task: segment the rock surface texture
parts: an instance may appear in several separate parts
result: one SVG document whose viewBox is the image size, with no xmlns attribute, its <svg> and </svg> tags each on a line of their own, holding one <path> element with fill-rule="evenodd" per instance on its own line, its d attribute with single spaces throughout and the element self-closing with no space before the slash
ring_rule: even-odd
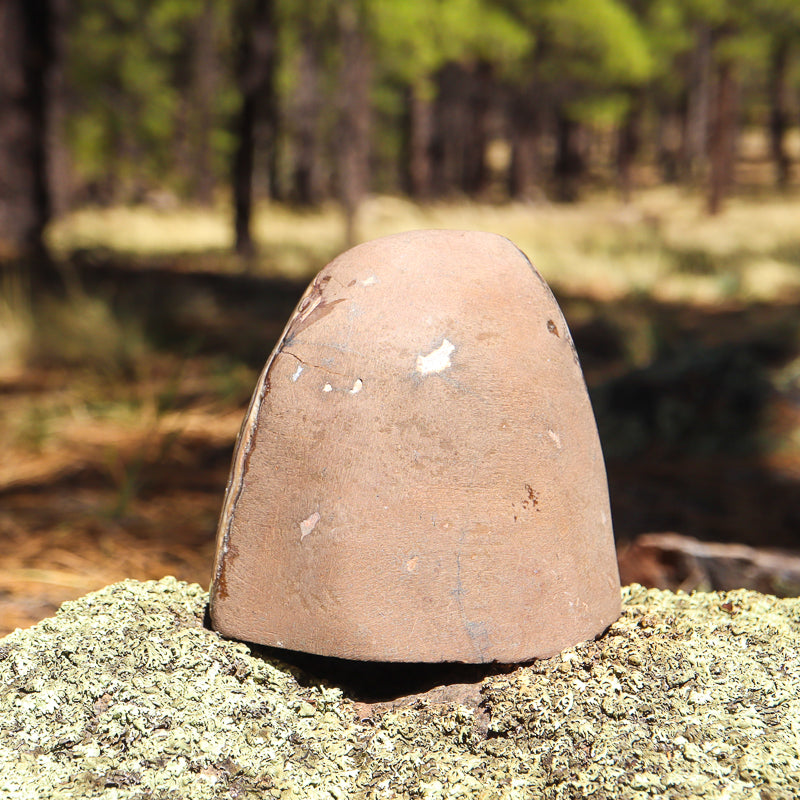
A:
<svg viewBox="0 0 800 800">
<path fill-rule="evenodd" d="M 569 330 L 551 291 L 521 251 L 505 238 L 484 232 L 416 231 L 377 239 L 345 252 L 320 272 L 298 305 L 259 380 L 237 446 L 219 532 L 210 617 L 215 628 L 230 637 L 293 650 L 352 659 L 394 662 L 517 662 L 550 655 L 600 633 L 619 615 L 619 588 L 605 470 L 593 413 Z"/>
<path fill-rule="evenodd" d="M 63 606 L 56 616 L 0 640 L 0 798 L 303 798 L 545 798 L 706 798 L 791 800 L 800 794 L 800 602 L 746 591 L 685 595 L 633 586 L 623 589 L 623 614 L 601 639 L 572 647 L 557 656 L 482 681 L 480 708 L 422 700 L 364 718 L 336 686 L 324 685 L 202 627 L 208 598 L 202 588 L 168 579 L 147 583 L 127 581 Z"/>
</svg>

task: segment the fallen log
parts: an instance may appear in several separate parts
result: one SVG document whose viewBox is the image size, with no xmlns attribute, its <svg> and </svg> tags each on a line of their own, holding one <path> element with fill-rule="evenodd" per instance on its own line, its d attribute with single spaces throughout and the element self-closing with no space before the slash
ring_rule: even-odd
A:
<svg viewBox="0 0 800 800">
<path fill-rule="evenodd" d="M 744 588 L 781 597 L 792 597 L 800 595 L 800 556 L 785 550 L 756 548 L 736 543 L 706 542 L 676 533 L 644 533 L 630 544 L 621 546 L 617 552 L 622 583 L 636 582 L 651 587 L 675 590 L 725 591 Z"/>
</svg>

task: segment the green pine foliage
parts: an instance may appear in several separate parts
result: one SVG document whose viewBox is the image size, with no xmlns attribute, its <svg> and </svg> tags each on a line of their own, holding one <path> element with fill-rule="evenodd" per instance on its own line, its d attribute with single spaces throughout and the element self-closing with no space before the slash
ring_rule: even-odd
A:
<svg viewBox="0 0 800 800">
<path fill-rule="evenodd" d="M 144 191 L 166 184 L 176 190 L 181 188 L 178 151 L 181 139 L 191 135 L 190 84 L 192 31 L 204 9 L 204 0 L 77 0 L 66 37 L 66 67 L 69 101 L 67 133 L 78 180 L 92 187 L 102 197 L 117 200 L 135 199 Z M 223 171 L 233 143 L 226 131 L 226 119 L 237 100 L 227 61 L 231 52 L 220 52 L 224 74 L 219 93 L 211 99 L 216 124 L 212 133 L 215 169 Z M 219 50 L 230 49 L 228 3 L 214 0 L 214 18 L 219 34 Z"/>
<path fill-rule="evenodd" d="M 753 124 L 766 124 L 770 112 L 765 96 L 772 56 L 779 44 L 788 48 L 790 93 L 800 88 L 800 4 L 792 0 L 443 0 L 358 0 L 358 13 L 368 41 L 371 63 L 373 115 L 371 133 L 375 175 L 383 175 L 381 189 L 397 190 L 396 171 L 386 166 L 402 158 L 406 92 L 433 104 L 438 97 L 440 71 L 449 64 L 489 66 L 497 98 L 505 92 L 532 92 L 545 119 L 555 106 L 580 124 L 608 132 L 627 118 L 634 97 L 647 98 L 649 113 L 680 106 L 691 87 L 689 64 L 701 30 L 710 31 L 713 61 L 732 60 L 742 81 L 741 114 Z M 200 161 L 219 187 L 227 187 L 234 141 L 231 124 L 240 99 L 235 70 L 240 37 L 235 30 L 236 8 L 251 0 L 75 0 L 66 31 L 66 132 L 78 198 L 129 203 L 163 187 L 185 200 L 193 198 Z M 278 42 L 277 83 L 282 130 L 278 131 L 280 180 L 289 185 L 299 127 L 309 112 L 302 55 L 303 47 L 315 50 L 317 106 L 312 126 L 326 176 L 335 173 L 338 66 L 341 60 L 336 37 L 336 0 L 275 0 Z M 213 90 L 198 88 L 198 68 L 213 71 Z M 211 25 L 212 54 L 200 52 L 199 35 Z"/>
</svg>

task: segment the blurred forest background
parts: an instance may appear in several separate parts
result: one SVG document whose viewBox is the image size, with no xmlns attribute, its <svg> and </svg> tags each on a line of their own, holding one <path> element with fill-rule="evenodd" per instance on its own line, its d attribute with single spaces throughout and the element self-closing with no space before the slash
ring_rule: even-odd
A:
<svg viewBox="0 0 800 800">
<path fill-rule="evenodd" d="M 3 0 L 0 4 L 0 393 L 0 634 L 49 614 L 62 601 L 124 577 L 209 581 L 215 530 L 235 437 L 258 373 L 308 279 L 344 247 L 373 236 L 420 227 L 476 228 L 508 235 L 527 253 L 555 290 L 576 340 L 601 431 L 624 579 L 689 588 L 745 583 L 783 594 L 800 588 L 800 420 L 800 3 L 784 0 Z"/>
</svg>

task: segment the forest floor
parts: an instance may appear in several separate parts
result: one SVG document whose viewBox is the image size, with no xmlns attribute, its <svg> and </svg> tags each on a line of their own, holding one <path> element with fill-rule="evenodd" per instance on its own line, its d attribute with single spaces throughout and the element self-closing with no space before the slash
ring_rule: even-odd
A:
<svg viewBox="0 0 800 800">
<path fill-rule="evenodd" d="M 311 213 L 269 205 L 259 209 L 255 229 L 260 255 L 247 264 L 229 254 L 226 211 L 176 208 L 92 209 L 62 219 L 49 234 L 68 288 L 60 294 L 29 296 L 24 275 L 7 271 L 0 285 L 0 535 L 0 635 L 49 615 L 63 601 L 124 578 L 151 579 L 168 575 L 209 584 L 216 526 L 236 434 L 258 373 L 309 278 L 344 247 L 342 220 L 334 207 Z M 800 225 L 800 197 L 760 196 L 733 200 L 721 216 L 706 217 L 699 197 L 664 188 L 644 191 L 626 206 L 610 196 L 597 196 L 574 206 L 448 204 L 419 207 L 397 198 L 375 197 L 364 204 L 358 224 L 362 239 L 411 228 L 440 227 L 488 230 L 508 236 L 523 249 L 553 287 L 570 325 L 592 395 L 606 457 L 617 539 L 621 544 L 647 532 L 673 531 L 709 540 L 800 550 Z"/>
</svg>

